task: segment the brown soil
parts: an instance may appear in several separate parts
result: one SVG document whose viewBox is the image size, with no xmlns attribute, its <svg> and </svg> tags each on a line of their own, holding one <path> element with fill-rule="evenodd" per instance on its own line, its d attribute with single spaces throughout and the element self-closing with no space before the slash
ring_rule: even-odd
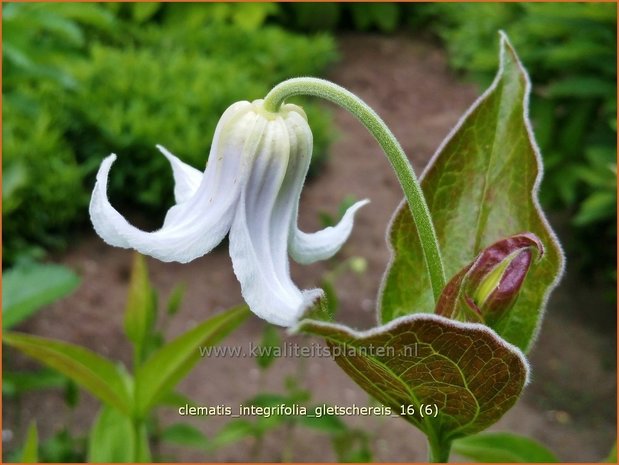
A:
<svg viewBox="0 0 619 465">
<path fill-rule="evenodd" d="M 531 353 L 532 380 L 522 400 L 491 430 L 507 430 L 533 437 L 550 447 L 564 461 L 599 461 L 608 453 L 616 434 L 615 328 L 602 335 L 567 315 L 563 308 L 584 305 L 588 310 L 613 311 L 607 307 L 593 307 L 577 278 L 569 275 L 551 301 L 536 349 Z M 431 44 L 406 38 L 389 38 L 357 35 L 340 37 L 342 61 L 328 76 L 366 100 L 387 122 L 420 172 L 441 140 L 479 93 L 475 86 L 463 84 L 449 71 L 443 51 Z M 395 177 L 376 143 L 355 119 L 336 108 L 335 119 L 340 135 L 320 176 L 305 187 L 301 208 L 301 225 L 306 231 L 319 228 L 318 212 L 336 213 L 339 202 L 347 195 L 373 200 L 360 211 L 353 234 L 338 257 L 362 256 L 368 260 L 368 271 L 360 277 L 348 272 L 338 280 L 341 309 L 337 319 L 358 328 L 370 327 L 375 323 L 374 307 L 378 286 L 389 257 L 384 238 L 387 222 L 402 196 Z M 61 261 L 80 271 L 84 282 L 75 294 L 29 320 L 20 330 L 77 343 L 129 365 L 131 350 L 122 333 L 122 315 L 132 252 L 106 246 L 98 237 L 90 236 L 80 241 Z M 188 289 L 179 316 L 164 329 L 171 338 L 204 319 L 242 300 L 225 246 L 214 252 L 185 266 L 149 260 L 152 277 L 164 300 L 176 283 L 184 281 Z M 204 359 L 179 388 L 200 405 L 228 404 L 234 407 L 263 389 L 282 393 L 285 377 L 297 373 L 299 361 L 291 358 L 277 360 L 266 377 L 261 377 L 253 359 Z M 164 457 L 182 461 L 241 461 L 248 460 L 281 461 L 283 443 L 293 450 L 293 461 L 335 461 L 327 436 L 307 429 L 295 431 L 293 440 L 284 427 L 267 435 L 259 457 L 249 455 L 254 445 L 250 439 L 210 454 L 165 446 Z M 84 394 L 78 407 L 70 414 L 59 393 L 46 390 L 24 396 L 20 408 L 21 421 L 16 422 L 17 406 L 7 402 L 3 412 L 3 428 L 13 431 L 14 437 L 4 448 L 8 453 L 21 443 L 28 420 L 36 418 L 43 439 L 68 423 L 75 432 L 86 432 L 98 405 L 90 396 Z M 427 457 L 424 436 L 400 419 L 352 416 L 345 421 L 371 434 L 375 461 L 423 461 Z M 305 359 L 303 384 L 312 391 L 314 404 L 367 405 L 368 397 L 330 359 Z M 227 422 L 227 418 L 193 419 L 181 418 L 174 409 L 161 410 L 164 424 L 187 420 L 211 436 Z M 264 324 L 255 317 L 228 338 L 225 344 L 247 346 L 249 341 L 258 341 Z M 323 263 L 307 267 L 293 266 L 293 274 L 300 287 L 316 286 L 322 273 L 332 265 Z M 17 356 L 10 361 L 20 366 L 34 366 Z"/>
</svg>

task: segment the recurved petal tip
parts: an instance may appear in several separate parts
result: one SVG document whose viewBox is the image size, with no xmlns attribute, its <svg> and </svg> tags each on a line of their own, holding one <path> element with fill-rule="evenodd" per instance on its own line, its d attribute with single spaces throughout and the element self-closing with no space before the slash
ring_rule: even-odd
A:
<svg viewBox="0 0 619 465">
<path fill-rule="evenodd" d="M 354 223 L 354 218 L 357 211 L 362 207 L 369 203 L 370 199 L 365 199 L 355 203 L 347 210 L 338 224 L 314 233 L 306 233 L 301 231 L 295 226 L 293 231 L 289 248 L 290 253 L 294 260 L 302 264 L 308 264 L 327 259 L 336 254 L 341 248 L 351 234 Z"/>
</svg>

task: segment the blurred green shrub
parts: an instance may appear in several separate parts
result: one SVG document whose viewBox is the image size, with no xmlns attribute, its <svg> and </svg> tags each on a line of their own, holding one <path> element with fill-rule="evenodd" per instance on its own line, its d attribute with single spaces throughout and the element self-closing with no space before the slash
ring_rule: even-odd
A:
<svg viewBox="0 0 619 465">
<path fill-rule="evenodd" d="M 346 29 L 351 29 L 359 31 L 378 31 L 384 33 L 394 33 L 405 18 L 406 7 L 397 3 L 381 2 L 379 3 L 297 3 L 281 4 L 282 9 L 279 20 L 284 24 L 295 29 L 308 31 Z"/>
<path fill-rule="evenodd" d="M 304 37 L 263 23 L 278 10 L 275 4 L 38 4 L 11 4 L 5 5 L 3 61 L 5 65 L 3 148 L 5 181 L 3 188 L 4 262 L 10 264 L 21 254 L 41 254 L 41 249 L 54 249 L 68 239 L 72 228 L 86 219 L 87 203 L 99 162 L 112 151 L 120 156 L 111 176 L 110 195 L 122 211 L 136 207 L 156 226 L 157 219 L 172 203 L 172 176 L 166 161 L 155 148 L 158 142 L 193 166 L 204 167 L 215 126 L 222 112 L 234 101 L 261 98 L 278 81 L 300 75 L 319 75 L 337 57 L 333 40 L 326 36 Z M 315 137 L 314 173 L 323 158 L 332 133 L 330 116 L 314 104 L 305 106 Z"/>
<path fill-rule="evenodd" d="M 616 225 L 615 221 L 616 207 L 616 30 L 617 8 L 615 4 L 506 3 L 472 4 L 429 4 L 423 12 L 430 25 L 446 42 L 452 65 L 486 84 L 493 78 L 496 62 L 495 48 L 487 45 L 496 42 L 497 30 L 504 29 L 522 55 L 522 59 L 533 79 L 532 116 L 537 139 L 544 157 L 545 175 L 542 185 L 542 201 L 547 208 L 569 211 L 575 236 L 564 240 L 573 250 L 573 255 L 585 268 L 602 269 L 600 260 L 604 260 L 606 277 L 614 275 Z"/>
<path fill-rule="evenodd" d="M 41 247 L 52 249 L 60 245 L 59 238 L 69 233 L 71 224 L 85 203 L 87 195 L 82 185 L 82 172 L 76 162 L 74 154 L 68 142 L 63 136 L 62 129 L 56 126 L 53 114 L 46 107 L 17 99 L 17 94 L 5 96 L 3 104 L 3 187 L 3 259 L 10 263 L 14 262 L 19 254 L 28 250 L 31 255 L 42 256 Z"/>
</svg>

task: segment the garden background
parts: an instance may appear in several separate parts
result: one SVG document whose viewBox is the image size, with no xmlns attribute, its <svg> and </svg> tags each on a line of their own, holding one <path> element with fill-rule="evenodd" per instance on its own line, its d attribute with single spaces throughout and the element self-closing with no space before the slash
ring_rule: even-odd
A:
<svg viewBox="0 0 619 465">
<path fill-rule="evenodd" d="M 506 30 L 533 79 L 531 116 L 546 168 L 540 196 L 567 252 L 567 274 L 552 298 L 532 359 L 533 379 L 522 400 L 494 429 L 514 431 L 533 437 L 554 450 L 563 461 L 600 460 L 608 453 L 616 433 L 616 4 L 160 4 L 29 4 L 3 3 L 3 326 L 79 344 L 130 366 L 130 346 L 123 334 L 123 315 L 133 261 L 132 252 L 108 247 L 92 232 L 86 209 L 99 162 L 112 151 L 120 155 L 111 176 L 110 197 L 117 209 L 145 228 L 156 229 L 172 202 L 172 177 L 166 160 L 154 148 L 160 143 L 194 167 L 203 167 L 217 119 L 232 101 L 262 98 L 273 85 L 291 76 L 323 76 L 353 91 L 375 108 L 395 133 L 419 173 L 452 126 L 492 79 L 497 65 L 498 29 Z M 293 274 L 301 286 L 337 287 L 338 319 L 361 329 L 371 326 L 378 283 L 389 258 L 383 230 L 402 195 L 393 173 L 369 134 L 350 116 L 310 99 L 303 101 L 316 139 L 310 178 L 301 200 L 301 226 L 308 230 L 331 224 L 353 199 L 369 197 L 373 202 L 361 211 L 350 241 L 333 261 L 301 270 L 293 266 Z M 173 408 L 162 408 L 150 428 L 155 460 L 424 460 L 423 437 L 400 420 L 375 418 L 348 418 L 305 424 L 281 418 L 252 427 L 223 418 L 180 418 Z M 19 458 L 31 420 L 36 419 L 41 461 L 79 461 L 88 458 L 87 434 L 97 410 L 97 401 L 57 374 L 6 348 L 3 352 L 3 459 Z M 203 359 L 178 390 L 199 405 L 238 404 L 256 395 L 315 404 L 366 405 L 369 398 L 328 359 Z M 147 260 L 160 308 L 159 328 L 168 339 L 242 299 L 224 246 L 187 266 Z M 276 344 L 291 339 L 254 318 L 228 337 L 224 344 Z M 315 339 L 293 338 L 302 345 Z"/>
</svg>

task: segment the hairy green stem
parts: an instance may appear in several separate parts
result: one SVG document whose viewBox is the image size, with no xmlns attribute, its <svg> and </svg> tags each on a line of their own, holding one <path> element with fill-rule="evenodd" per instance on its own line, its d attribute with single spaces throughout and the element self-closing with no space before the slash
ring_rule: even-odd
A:
<svg viewBox="0 0 619 465">
<path fill-rule="evenodd" d="M 339 105 L 354 115 L 369 131 L 380 145 L 390 162 L 402 187 L 416 226 L 429 275 L 435 301 L 437 301 L 445 284 L 444 268 L 436 234 L 422 190 L 412 166 L 398 141 L 381 118 L 367 104 L 354 94 L 331 82 L 315 78 L 295 78 L 283 82 L 274 87 L 264 99 L 264 107 L 267 111 L 276 112 L 288 97 L 299 95 L 308 95 L 320 97 Z"/>
</svg>

